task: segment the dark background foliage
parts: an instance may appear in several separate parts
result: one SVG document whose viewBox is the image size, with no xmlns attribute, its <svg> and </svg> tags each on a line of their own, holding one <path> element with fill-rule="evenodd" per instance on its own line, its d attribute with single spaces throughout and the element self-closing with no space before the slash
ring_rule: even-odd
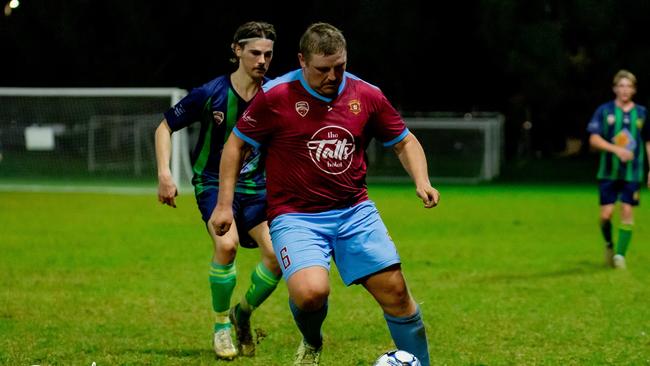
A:
<svg viewBox="0 0 650 366">
<path fill-rule="evenodd" d="M 11 15 L 0 18 L 0 43 L 2 47 L 0 86 L 77 87 L 148 87 L 167 86 L 191 88 L 232 69 L 228 61 L 232 34 L 238 25 L 249 20 L 264 20 L 275 24 L 278 34 L 270 77 L 277 76 L 298 66 L 296 56 L 298 39 L 306 27 L 316 21 L 328 21 L 343 30 L 349 45 L 348 70 L 380 87 L 402 113 L 499 111 L 506 116 L 506 158 L 517 155 L 517 141 L 523 121 L 532 121 L 532 147 L 538 156 L 550 156 L 565 149 L 567 138 L 585 140 L 584 127 L 597 105 L 613 98 L 610 87 L 613 74 L 620 68 L 631 69 L 639 79 L 638 103 L 646 104 L 650 51 L 646 28 L 650 2 L 641 0 L 528 0 L 474 0 L 450 2 L 404 0 L 399 1 L 375 0 L 313 2 L 203 1 L 157 1 L 23 0 Z"/>
</svg>

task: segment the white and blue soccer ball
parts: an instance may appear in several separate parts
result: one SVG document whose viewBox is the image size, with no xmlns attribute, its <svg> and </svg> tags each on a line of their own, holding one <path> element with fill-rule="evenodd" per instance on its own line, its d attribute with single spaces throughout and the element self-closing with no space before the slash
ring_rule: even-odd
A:
<svg viewBox="0 0 650 366">
<path fill-rule="evenodd" d="M 373 366 L 421 366 L 421 364 L 417 357 L 410 353 L 402 350 L 394 350 L 385 353 L 380 356 L 375 362 Z"/>
</svg>

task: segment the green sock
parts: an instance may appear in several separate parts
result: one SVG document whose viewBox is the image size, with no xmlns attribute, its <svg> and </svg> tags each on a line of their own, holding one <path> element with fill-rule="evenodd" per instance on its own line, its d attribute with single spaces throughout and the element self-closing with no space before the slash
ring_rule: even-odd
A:
<svg viewBox="0 0 650 366">
<path fill-rule="evenodd" d="M 260 261 L 251 275 L 251 284 L 239 305 L 237 308 L 237 318 L 240 319 L 249 317 L 253 310 L 261 305 L 270 295 L 275 289 L 281 277 L 274 274 L 261 263 Z"/>
<path fill-rule="evenodd" d="M 631 240 L 633 224 L 621 224 L 619 231 L 618 243 L 616 253 L 620 255 L 625 256 Z"/>
<path fill-rule="evenodd" d="M 224 328 L 230 327 L 230 322 L 228 318 L 228 312 L 230 305 L 230 300 L 236 284 L 236 268 L 234 263 L 222 265 L 212 262 L 209 277 L 211 290 L 213 311 L 216 313 L 216 318 L 214 327 L 215 331 Z"/>
<path fill-rule="evenodd" d="M 232 325 L 229 318 L 229 311 L 224 311 L 226 312 L 219 312 L 215 314 L 214 332 L 216 333 L 218 331 L 222 329 L 228 329 L 232 327 Z"/>
</svg>

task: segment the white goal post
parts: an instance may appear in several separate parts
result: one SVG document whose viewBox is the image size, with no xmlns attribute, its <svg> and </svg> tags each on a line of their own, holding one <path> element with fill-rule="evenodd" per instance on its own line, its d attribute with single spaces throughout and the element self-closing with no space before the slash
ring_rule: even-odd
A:
<svg viewBox="0 0 650 366">
<path fill-rule="evenodd" d="M 448 116 L 432 114 L 427 116 L 411 117 L 405 117 L 406 124 L 410 131 L 418 138 L 424 149 L 427 159 L 430 177 L 433 183 L 477 183 L 485 181 L 490 181 L 497 177 L 500 173 L 504 142 L 503 137 L 504 116 L 498 113 L 475 113 L 462 116 Z M 383 148 L 379 142 L 369 145 L 368 154 L 369 165 L 368 172 L 369 180 L 388 181 L 406 181 L 410 180 L 392 150 Z"/>
<path fill-rule="evenodd" d="M 82 186 L 131 187 L 145 187 L 150 190 L 155 190 L 157 179 L 154 133 L 166 110 L 177 103 L 188 92 L 175 88 L 0 88 L 0 187 L 63 187 L 67 190 L 83 190 Z M 474 183 L 491 180 L 499 175 L 503 148 L 503 116 L 497 113 L 476 113 L 457 116 L 434 114 L 405 117 L 406 125 L 418 138 L 426 153 L 432 182 Z M 198 129 L 196 124 L 172 134 L 171 170 L 177 185 L 183 189 L 190 186 L 192 171 L 189 157 Z M 409 178 L 391 149 L 383 148 L 379 142 L 375 141 L 368 146 L 368 180 L 408 181 Z"/>
<path fill-rule="evenodd" d="M 66 187 L 72 190 L 83 185 L 98 186 L 150 186 L 156 179 L 154 132 L 166 110 L 178 102 L 188 92 L 177 88 L 0 88 L 0 185 L 21 187 L 30 186 L 51 186 Z M 183 132 L 173 134 L 172 169 L 177 177 L 182 169 L 184 151 L 190 151 L 184 146 Z"/>
<path fill-rule="evenodd" d="M 482 112 L 458 116 L 454 115 L 431 114 L 417 117 L 405 117 L 406 126 L 414 133 L 422 145 L 426 154 L 431 182 L 436 183 L 450 183 L 473 184 L 492 180 L 499 176 L 503 157 L 504 139 L 503 131 L 504 115 L 497 113 Z M 409 182 L 410 178 L 404 170 L 392 149 L 387 149 L 375 140 L 369 146 L 367 151 L 368 161 L 368 180 L 382 182 Z M 172 159 L 174 179 L 182 185 L 189 185 L 192 174 L 188 151 L 194 146 L 196 136 L 191 132 L 174 136 L 179 140 L 174 143 L 176 154 L 183 153 Z"/>
</svg>

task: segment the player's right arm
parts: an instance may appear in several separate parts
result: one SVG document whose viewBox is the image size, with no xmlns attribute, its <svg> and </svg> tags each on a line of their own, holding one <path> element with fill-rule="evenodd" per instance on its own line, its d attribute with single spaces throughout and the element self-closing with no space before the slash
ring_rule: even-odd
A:
<svg viewBox="0 0 650 366">
<path fill-rule="evenodd" d="M 158 201 L 175 208 L 176 207 L 175 198 L 177 195 L 177 188 L 172 176 L 170 168 L 171 146 L 171 134 L 172 132 L 165 117 L 155 131 L 155 143 L 156 157 L 158 172 Z"/>
<path fill-rule="evenodd" d="M 194 122 L 200 120 L 202 111 L 211 91 L 210 87 L 212 81 L 202 86 L 193 89 L 175 105 L 164 113 L 164 117 L 155 132 L 155 141 L 156 159 L 158 171 L 158 199 L 161 203 L 166 204 L 172 207 L 176 208 L 175 198 L 178 194 L 177 187 L 173 180 L 170 168 L 171 152 L 172 148 L 171 135 L 173 131 L 177 131 L 188 126 Z"/>
<path fill-rule="evenodd" d="M 217 235 L 221 236 L 228 232 L 233 221 L 233 213 L 232 208 L 235 188 L 239 175 L 243 160 L 243 156 L 246 152 L 246 147 L 245 142 L 234 133 L 231 133 L 223 149 L 220 162 L 219 181 L 219 191 L 217 204 L 209 220 L 209 225 L 211 225 Z"/>
<path fill-rule="evenodd" d="M 623 162 L 633 160 L 634 156 L 633 152 L 625 148 L 611 143 L 605 140 L 600 134 L 592 133 L 589 139 L 590 145 L 595 148 L 602 151 L 606 151 L 614 154 Z"/>
<path fill-rule="evenodd" d="M 260 90 L 256 95 L 247 109 L 240 118 L 225 144 L 221 155 L 219 177 L 219 192 L 217 204 L 209 220 L 209 224 L 217 235 L 221 236 L 228 232 L 233 221 L 233 214 L 232 207 L 236 185 L 245 155 L 249 145 L 256 149 L 260 149 L 260 143 L 268 133 L 273 130 L 273 114 L 267 107 L 265 92 Z M 262 124 L 262 118 L 258 121 L 258 116 L 263 116 L 264 121 Z"/>
<path fill-rule="evenodd" d="M 608 141 L 603 136 L 603 127 L 605 123 L 605 117 L 610 118 L 610 113 L 606 103 L 597 108 L 587 126 L 587 131 L 590 135 L 589 140 L 590 145 L 595 149 L 615 154 L 623 163 L 634 159 L 634 153 L 623 147 L 615 145 Z"/>
</svg>

